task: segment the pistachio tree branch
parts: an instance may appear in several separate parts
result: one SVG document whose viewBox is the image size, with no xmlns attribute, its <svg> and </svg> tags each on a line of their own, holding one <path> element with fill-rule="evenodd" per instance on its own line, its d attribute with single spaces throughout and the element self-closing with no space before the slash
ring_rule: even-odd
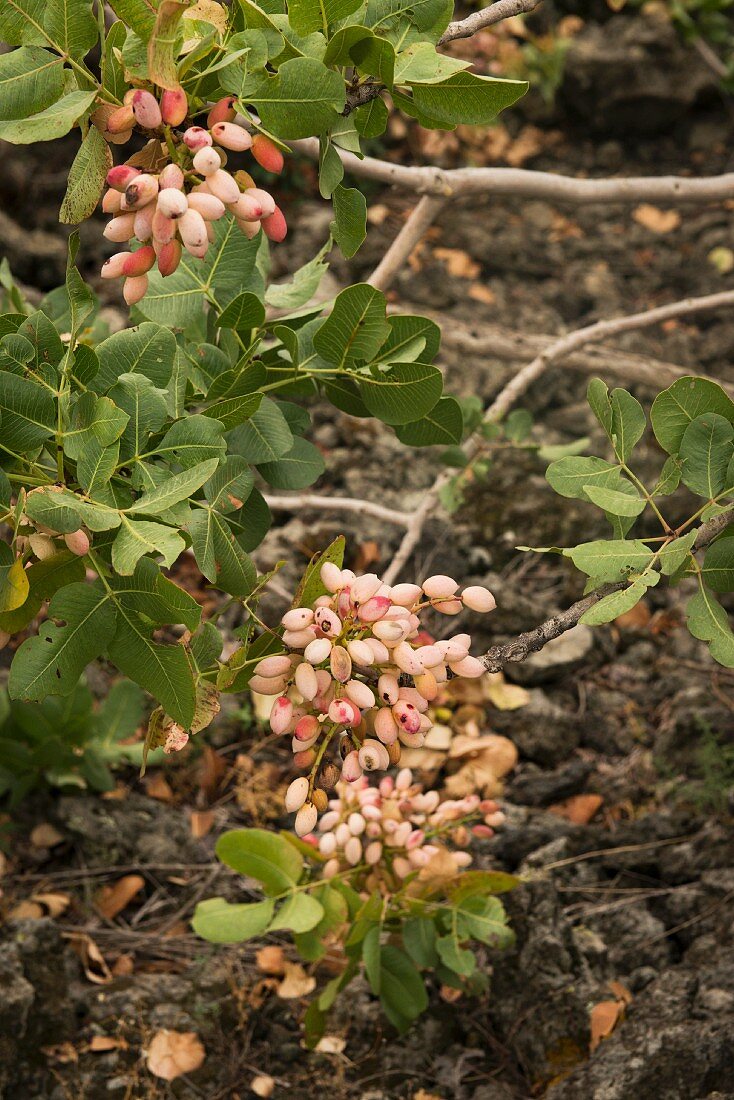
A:
<svg viewBox="0 0 734 1100">
<path fill-rule="evenodd" d="M 483 424 L 492 423 L 502 419 L 533 383 L 553 364 L 584 345 L 623 332 L 646 327 L 663 321 L 701 311 L 734 305 L 734 290 L 696 298 L 690 298 L 628 316 L 594 323 L 561 337 L 541 352 L 506 384 L 484 413 Z M 394 582 L 421 538 L 426 521 L 438 504 L 442 490 L 450 483 L 455 475 L 446 469 L 440 473 L 409 520 L 405 533 L 396 554 L 384 575 L 385 584 Z M 483 444 L 482 430 L 476 430 L 464 445 L 464 450 L 470 460 L 476 456 Z"/>
<path fill-rule="evenodd" d="M 523 662 L 530 654 L 539 651 L 549 642 L 576 626 L 586 612 L 606 596 L 627 587 L 627 581 L 606 584 L 532 630 L 523 633 L 503 644 L 491 648 L 480 658 L 489 672 L 499 672 L 506 664 Z M 692 550 L 697 552 L 709 545 L 734 519 L 734 506 L 700 526 Z M 669 545 L 675 545 L 674 539 Z"/>
<path fill-rule="evenodd" d="M 704 203 L 734 198 L 734 172 L 718 176 L 693 178 L 678 176 L 625 177 L 590 179 L 577 179 L 556 174 L 525 169 L 500 167 L 444 169 L 430 166 L 406 166 L 370 157 L 360 159 L 348 151 L 337 149 L 345 169 L 353 175 L 427 194 L 453 199 L 461 196 L 478 194 L 542 200 L 579 205 L 619 203 Z M 288 142 L 292 150 L 318 160 L 319 139 L 309 138 Z"/>
<path fill-rule="evenodd" d="M 381 261 L 366 281 L 378 290 L 385 291 L 390 285 L 414 249 L 445 205 L 446 201 L 442 196 L 424 195 L 413 210 L 401 230 L 390 245 Z"/>
<path fill-rule="evenodd" d="M 542 0 L 495 0 L 497 1 L 462 20 L 451 22 L 439 41 L 439 46 L 455 40 L 470 37 L 477 33 L 481 30 L 494 25 L 504 20 L 520 15 L 529 13 L 539 6 Z"/>
<path fill-rule="evenodd" d="M 388 523 L 405 527 L 410 517 L 405 513 L 374 503 L 358 499 L 338 496 L 328 497 L 315 494 L 304 494 L 280 496 L 268 494 L 263 494 L 265 501 L 271 509 L 276 511 L 297 512 L 304 510 L 315 510 L 324 511 L 329 510 L 354 512 L 365 515 L 369 515 Z"/>
</svg>

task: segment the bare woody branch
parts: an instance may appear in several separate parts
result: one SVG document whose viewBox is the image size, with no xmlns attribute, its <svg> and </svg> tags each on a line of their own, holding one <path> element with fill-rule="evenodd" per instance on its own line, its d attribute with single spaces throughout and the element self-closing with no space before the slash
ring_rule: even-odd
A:
<svg viewBox="0 0 734 1100">
<path fill-rule="evenodd" d="M 518 663 L 577 625 L 585 613 L 607 595 L 627 587 L 627 582 L 605 585 L 586 597 L 576 602 L 563 612 L 551 618 L 532 630 L 521 634 L 505 643 L 491 648 L 481 659 L 489 672 L 499 672 L 507 663 Z M 696 552 L 706 547 L 734 520 L 734 507 L 700 526 L 693 548 Z"/>
<path fill-rule="evenodd" d="M 445 205 L 446 200 L 440 196 L 424 195 L 413 210 L 403 227 L 386 252 L 382 260 L 366 281 L 378 290 L 385 291 L 391 284 L 414 249 Z"/>
<path fill-rule="evenodd" d="M 409 514 L 367 501 L 339 496 L 327 497 L 316 494 L 305 494 L 281 496 L 263 494 L 265 501 L 271 509 L 276 511 L 297 512 L 305 510 L 355 512 L 362 515 L 368 515 L 391 524 L 406 527 L 409 519 Z"/>
<path fill-rule="evenodd" d="M 442 196 L 447 199 L 479 194 L 543 200 L 577 205 L 650 202 L 667 203 L 699 203 L 728 200 L 734 197 L 734 172 L 712 177 L 691 178 L 678 176 L 626 177 L 602 179 L 576 179 L 551 173 L 523 169 L 495 167 L 447 169 L 425 166 L 405 166 L 369 157 L 361 160 L 353 154 L 343 150 L 337 150 L 346 170 L 356 176 L 412 190 L 421 194 Z M 297 152 L 318 160 L 318 139 L 303 139 L 287 143 Z"/>
<path fill-rule="evenodd" d="M 485 423 L 495 422 L 505 416 L 512 406 L 550 366 L 587 343 L 696 312 L 734 305 L 734 290 L 696 298 L 691 298 L 628 316 L 595 323 L 561 337 L 537 356 L 507 383 L 486 411 L 484 418 Z M 394 582 L 420 540 L 426 521 L 438 504 L 441 492 L 454 476 L 450 471 L 442 471 L 427 491 L 419 507 L 412 515 L 396 555 L 383 576 L 387 584 Z M 463 447 L 470 460 L 479 452 L 483 442 L 481 434 L 478 430 Z"/>
<path fill-rule="evenodd" d="M 538 7 L 542 0 L 495 0 L 497 1 L 464 19 L 450 23 L 439 42 L 439 46 L 455 40 L 471 37 L 481 30 L 513 17 L 523 14 L 528 14 Z"/>
</svg>

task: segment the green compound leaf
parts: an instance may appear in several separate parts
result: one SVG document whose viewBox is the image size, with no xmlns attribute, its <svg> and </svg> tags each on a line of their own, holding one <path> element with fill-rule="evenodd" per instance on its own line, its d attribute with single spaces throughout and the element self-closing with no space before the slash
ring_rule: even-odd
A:
<svg viewBox="0 0 734 1100">
<path fill-rule="evenodd" d="M 330 227 L 333 236 L 345 258 L 349 259 L 355 255 L 366 238 L 367 226 L 366 221 L 367 205 L 365 196 L 357 188 L 345 188 L 340 184 L 333 189 L 332 199 L 335 217 Z"/>
<path fill-rule="evenodd" d="M 368 360 L 375 356 L 390 334 L 390 326 L 386 319 L 386 301 L 381 292 L 365 284 L 357 284 L 346 289 L 337 296 L 332 311 L 316 332 L 313 339 L 315 350 L 329 363 L 334 363 L 342 369 L 358 360 Z"/>
<path fill-rule="evenodd" d="M 734 591 L 734 536 L 734 528 L 729 528 L 725 534 L 710 545 L 706 551 L 702 568 L 703 578 L 709 588 L 718 593 L 725 593 Z"/>
<path fill-rule="evenodd" d="M 371 413 L 386 423 L 393 425 L 407 424 L 425 417 L 434 407 L 441 396 L 443 384 L 441 372 L 437 368 L 425 363 L 398 363 L 388 370 L 372 376 L 360 375 L 356 377 L 360 396 Z"/>
<path fill-rule="evenodd" d="M 116 613 L 108 595 L 103 589 L 81 583 L 74 583 L 57 592 L 50 602 L 48 620 L 41 624 L 38 636 L 27 639 L 19 648 L 13 661 L 9 681 L 9 691 L 12 698 L 40 701 L 47 695 L 68 695 L 74 690 L 81 674 L 89 662 L 103 653 L 115 628 Z"/>
<path fill-rule="evenodd" d="M 687 606 L 686 611 L 688 629 L 693 636 L 708 643 L 712 657 L 718 662 L 726 667 L 734 667 L 734 635 L 729 624 L 727 614 L 706 586 L 702 585 L 700 591 L 692 597 Z"/>
<path fill-rule="evenodd" d="M 345 103 L 345 84 L 341 74 L 327 68 L 321 61 L 311 57 L 296 57 L 282 63 L 275 75 L 262 71 L 248 77 L 242 97 L 255 106 L 265 128 L 285 140 L 299 139 L 324 133 L 337 121 Z"/>
<path fill-rule="evenodd" d="M 302 857 L 295 848 L 279 835 L 260 829 L 239 829 L 226 832 L 219 839 L 216 846 L 216 853 L 219 859 L 240 874 L 256 879 L 270 895 L 289 893 L 297 884 L 303 869 Z"/>
<path fill-rule="evenodd" d="M 59 219 L 62 223 L 77 224 L 90 217 L 94 212 L 101 198 L 107 173 L 112 166 L 113 160 L 109 145 L 95 126 L 90 127 L 72 163 L 69 174 L 67 188 L 60 210 Z"/>
<path fill-rule="evenodd" d="M 709 500 L 717 496 L 727 485 L 727 469 L 734 453 L 734 426 L 724 417 L 716 413 L 705 413 L 693 420 L 684 431 L 679 447 L 679 453 L 683 463 L 681 477 L 685 485 L 694 492 Z"/>
<path fill-rule="evenodd" d="M 426 416 L 419 420 L 396 427 L 396 433 L 401 442 L 409 446 L 418 447 L 459 444 L 463 435 L 463 417 L 459 403 L 453 397 L 441 397 Z"/>
<path fill-rule="evenodd" d="M 0 138 L 14 144 L 32 144 L 62 137 L 69 132 L 80 117 L 88 110 L 95 98 L 95 92 L 73 91 L 43 110 L 23 119 L 0 121 Z"/>
<path fill-rule="evenodd" d="M 678 380 L 656 397 L 651 410 L 651 422 L 656 438 L 665 451 L 671 454 L 677 454 L 685 431 L 693 420 L 706 413 L 714 413 L 734 424 L 734 403 L 720 386 L 709 380 L 688 376 Z"/>
<path fill-rule="evenodd" d="M 261 934 L 267 929 L 271 921 L 275 906 L 272 898 L 250 904 L 233 904 L 222 898 L 214 897 L 197 904 L 192 921 L 192 928 L 196 934 L 213 943 L 227 944 L 243 942 Z"/>
<path fill-rule="evenodd" d="M 317 926 L 324 917 L 324 908 L 316 898 L 305 892 L 299 892 L 290 896 L 280 908 L 270 926 L 270 930 L 287 930 L 299 935 L 308 932 Z"/>
</svg>

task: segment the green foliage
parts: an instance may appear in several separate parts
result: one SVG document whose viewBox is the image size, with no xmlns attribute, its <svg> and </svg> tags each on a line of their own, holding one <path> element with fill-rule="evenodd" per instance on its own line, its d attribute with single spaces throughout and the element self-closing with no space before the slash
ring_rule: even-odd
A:
<svg viewBox="0 0 734 1100">
<path fill-rule="evenodd" d="M 12 664 L 8 689 L 15 700 L 40 701 L 50 695 L 70 696 L 87 663 L 102 656 L 155 697 L 171 721 L 192 730 L 201 686 L 217 680 L 230 689 L 245 686 L 241 668 L 220 669 L 219 650 L 203 659 L 197 646 L 202 624 L 199 605 L 162 574 L 190 547 L 204 577 L 224 595 L 247 603 L 257 599 L 258 579 L 250 554 L 270 527 L 270 514 L 254 478 L 280 489 L 301 489 L 313 483 L 325 469 L 321 452 L 305 437 L 311 422 L 303 403 L 324 394 L 340 407 L 347 391 L 364 411 L 401 431 L 406 442 L 440 442 L 462 430 L 459 406 L 442 395 L 442 373 L 430 363 L 438 348 L 435 325 L 418 317 L 387 317 L 384 295 L 365 284 L 343 290 L 327 314 L 293 312 L 269 324 L 262 304 L 263 278 L 255 257 L 260 247 L 223 227 L 210 263 L 182 267 L 166 284 L 166 310 L 155 294 L 140 305 L 147 315 L 136 327 L 108 335 L 97 321 L 97 304 L 73 265 L 77 239 L 72 239 L 66 286 L 31 310 L 0 317 L 0 461 L 3 474 L 0 509 L 10 536 L 0 543 L 0 631 L 13 634 L 26 628 L 49 600 L 48 615 L 37 634 L 20 644 Z M 187 629 L 185 640 L 157 636 L 159 627 Z M 206 312 L 192 305 L 205 294 Z"/>
<path fill-rule="evenodd" d="M 499 949 L 510 945 L 513 938 L 498 894 L 513 888 L 518 880 L 499 872 L 472 871 L 420 881 L 416 871 L 391 893 L 369 889 L 369 868 L 359 864 L 346 874 L 325 880 L 317 877 L 323 859 L 316 850 L 286 834 L 274 834 L 258 829 L 240 829 L 223 834 L 217 845 L 217 856 L 236 872 L 259 882 L 265 899 L 241 904 L 214 897 L 198 904 L 192 922 L 195 932 L 214 943 L 238 943 L 273 931 L 288 931 L 304 961 L 317 962 L 325 955 L 327 934 L 343 945 L 348 966 L 316 994 L 306 1015 L 306 1043 L 314 1047 L 324 1030 L 328 1013 L 336 998 L 362 969 L 389 1022 L 402 1034 L 428 1006 L 426 982 L 432 971 L 441 982 L 469 992 L 480 992 L 487 982 L 478 971 L 472 942 Z"/>
<path fill-rule="evenodd" d="M 252 0 L 237 0 L 228 6 L 216 3 L 192 10 L 190 0 L 158 8 L 146 0 L 119 0 L 112 6 L 119 19 L 103 32 L 94 15 L 91 0 L 61 0 L 49 5 L 36 0 L 7 0 L 0 15 L 0 37 L 16 50 L 0 58 L 0 87 L 8 88 L 0 115 L 0 138 L 23 144 L 61 137 L 78 124 L 87 136 L 71 173 L 61 217 L 69 222 L 87 217 L 100 193 L 110 157 L 88 126 L 97 106 L 120 104 L 128 79 L 160 88 L 184 87 L 193 116 L 227 93 L 238 96 L 238 110 L 253 127 L 280 141 L 317 136 L 323 146 L 320 168 L 322 194 L 334 197 L 333 236 L 347 257 L 355 253 L 365 235 L 364 203 L 360 192 L 340 186 L 343 173 L 335 147 L 362 155 L 362 140 L 382 134 L 388 118 L 381 96 L 389 92 L 396 106 L 425 126 L 452 129 L 459 123 L 486 124 L 526 92 L 526 82 L 473 74 L 468 63 L 439 53 L 435 47 L 454 12 L 451 0 L 429 0 L 409 5 L 391 0 L 328 0 L 300 0 L 260 6 Z M 186 297 L 177 297 L 177 314 L 160 317 L 165 306 L 161 287 L 154 320 L 179 324 Z M 95 47 L 105 60 L 98 71 L 92 58 Z M 230 272 L 235 260 L 219 269 Z"/>
<path fill-rule="evenodd" d="M 716 594 L 734 590 L 734 525 L 727 523 L 705 549 L 702 563 L 696 558 L 697 522 L 731 511 L 734 494 L 734 404 L 720 385 L 694 376 L 681 378 L 655 398 L 649 419 L 657 442 L 668 455 L 653 486 L 648 489 L 628 464 L 647 427 L 645 413 L 637 400 L 621 388 L 609 393 L 604 383 L 594 378 L 588 388 L 588 400 L 614 451 L 614 461 L 580 455 L 559 457 L 549 465 L 546 478 L 559 495 L 588 502 L 603 510 L 612 527 L 614 538 L 583 543 L 566 549 L 546 548 L 567 556 L 589 578 L 587 592 L 609 583 L 620 587 L 599 599 L 580 619 L 592 625 L 608 622 L 635 606 L 649 588 L 668 576 L 673 583 L 685 576 L 695 577 L 699 588 L 687 604 L 687 625 L 693 636 L 707 642 L 715 660 L 734 668 L 734 638 L 728 617 Z M 688 520 L 674 529 L 667 521 L 658 502 L 682 483 L 697 499 Z M 661 526 L 662 534 L 649 538 L 627 537 L 641 516 L 652 513 Z"/>
<path fill-rule="evenodd" d="M 113 684 L 104 701 L 97 706 L 83 682 L 77 683 L 71 693 L 63 697 L 51 697 L 36 705 L 9 699 L 6 693 L 0 694 L 0 797 L 12 807 L 42 783 L 61 788 L 91 788 L 98 791 L 111 790 L 115 784 L 110 769 L 123 762 L 140 765 L 142 757 L 142 743 L 127 743 L 135 734 L 143 719 L 144 709 L 143 693 L 134 683 L 122 680 Z"/>
</svg>

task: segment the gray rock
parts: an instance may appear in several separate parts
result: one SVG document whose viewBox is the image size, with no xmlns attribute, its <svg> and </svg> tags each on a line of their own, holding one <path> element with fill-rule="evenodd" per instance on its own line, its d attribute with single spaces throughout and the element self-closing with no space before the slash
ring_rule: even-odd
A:
<svg viewBox="0 0 734 1100">
<path fill-rule="evenodd" d="M 511 1042 L 513 1051 L 528 1079 L 535 1084 L 549 1080 L 559 1072 L 559 1058 L 573 1051 L 577 1059 L 589 1046 L 588 1004 L 593 985 L 585 958 L 578 948 L 570 925 L 562 915 L 558 894 L 551 882 L 533 881 L 506 895 L 506 903 L 517 938 L 515 946 L 497 957 L 494 963 L 489 1011 L 491 1021 L 506 1042 Z"/>
<path fill-rule="evenodd" d="M 508 793 L 514 802 L 532 806 L 545 806 L 558 802 L 582 791 L 592 770 L 592 764 L 586 760 L 575 759 L 551 772 L 547 772 L 536 768 L 526 768 L 516 775 L 508 789 Z"/>
<path fill-rule="evenodd" d="M 603 1041 L 590 1059 L 545 1093 L 546 1100 L 671 1100 L 705 1098 L 718 1091 L 731 1098 L 732 1038 L 734 1034 L 734 1004 L 725 997 L 734 987 L 734 949 L 718 950 L 698 972 L 678 967 L 666 971 L 629 1005 L 627 1017 L 607 1040 Z"/>
<path fill-rule="evenodd" d="M 540 765 L 553 766 L 568 757 L 579 744 L 581 725 L 575 715 L 569 713 L 550 699 L 542 689 L 531 689 L 528 705 L 513 711 L 498 711 L 492 715 L 492 727 L 496 732 L 507 734 L 517 746 L 521 756 Z"/>
</svg>

